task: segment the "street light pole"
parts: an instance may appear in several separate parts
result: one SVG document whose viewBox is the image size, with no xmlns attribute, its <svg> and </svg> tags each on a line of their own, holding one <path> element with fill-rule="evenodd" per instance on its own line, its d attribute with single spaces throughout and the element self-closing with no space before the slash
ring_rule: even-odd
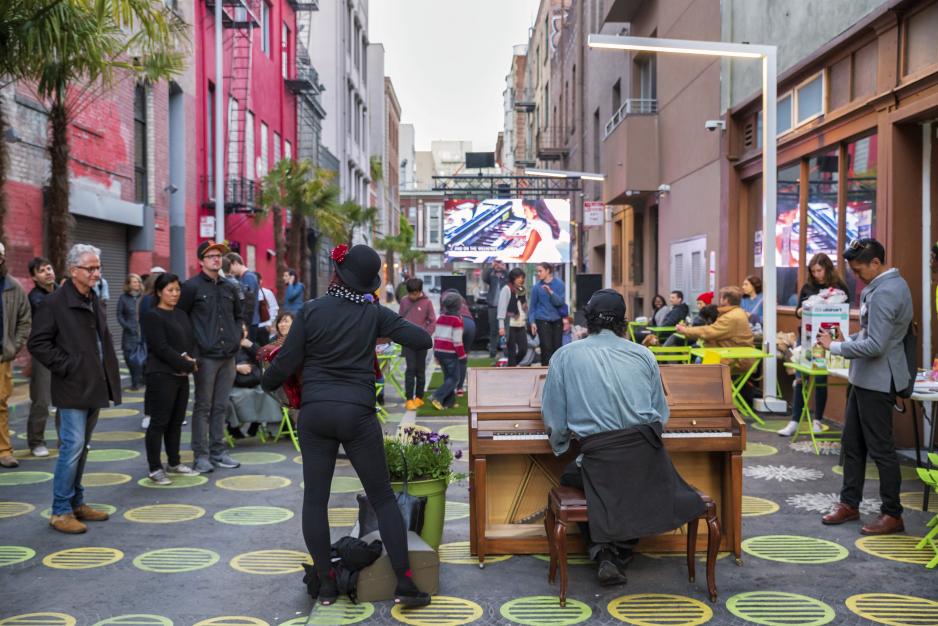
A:
<svg viewBox="0 0 938 626">
<path fill-rule="evenodd" d="M 222 242 L 225 238 L 224 182 L 224 142 L 223 131 L 224 127 L 223 114 L 224 110 L 223 43 L 223 0 L 215 0 L 214 13 L 215 72 L 214 135 L 214 145 L 215 157 L 214 161 L 215 225 L 215 242 Z"/>
<path fill-rule="evenodd" d="M 756 45 L 721 42 L 633 37 L 590 34 L 587 41 L 590 47 L 618 50 L 710 56 L 762 60 L 763 156 L 763 200 L 762 205 L 763 227 L 763 323 L 764 349 L 770 356 L 764 360 L 763 393 L 764 408 L 774 410 L 781 407 L 781 403 L 776 396 L 777 376 L 776 345 L 777 315 L 777 290 L 775 246 L 776 199 L 777 195 L 777 148 L 776 125 L 777 87 L 777 47 L 772 45 Z M 606 245 L 610 247 L 610 232 L 606 230 Z"/>
<path fill-rule="evenodd" d="M 604 238 L 605 246 L 603 264 L 603 287 L 607 289 L 612 288 L 612 207 L 604 204 L 603 208 L 604 220 Z"/>
</svg>

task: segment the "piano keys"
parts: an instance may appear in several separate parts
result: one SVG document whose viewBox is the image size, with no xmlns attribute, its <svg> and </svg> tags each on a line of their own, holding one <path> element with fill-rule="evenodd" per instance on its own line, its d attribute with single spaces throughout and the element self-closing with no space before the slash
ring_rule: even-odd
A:
<svg viewBox="0 0 938 626">
<path fill-rule="evenodd" d="M 487 554 L 535 554 L 548 552 L 542 520 L 550 488 L 557 485 L 564 468 L 577 454 L 575 441 L 569 452 L 559 459 L 553 455 L 541 415 L 541 398 L 547 367 L 523 368 L 473 368 L 469 370 L 470 547 L 482 565 Z M 741 559 L 741 503 L 742 489 L 741 454 L 745 447 L 745 424 L 734 408 L 728 367 L 717 365 L 662 365 L 662 380 L 671 415 L 662 436 L 676 468 L 689 483 L 715 499 L 723 528 L 722 550 L 731 550 Z M 649 552 L 682 552 L 687 548 L 683 528 L 673 532 L 640 540 L 637 550 Z M 570 551 L 586 549 L 575 534 L 567 538 Z M 705 536 L 703 532 L 698 540 L 700 550 L 704 548 Z"/>
</svg>

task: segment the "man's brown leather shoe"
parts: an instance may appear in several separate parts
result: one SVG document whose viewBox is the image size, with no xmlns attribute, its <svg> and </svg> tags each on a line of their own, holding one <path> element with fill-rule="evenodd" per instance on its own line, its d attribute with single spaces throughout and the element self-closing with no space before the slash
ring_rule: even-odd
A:
<svg viewBox="0 0 938 626">
<path fill-rule="evenodd" d="M 859 520 L 860 516 L 858 509 L 849 506 L 841 502 L 837 504 L 832 512 L 822 517 L 822 523 L 826 525 L 837 525 L 851 521 Z"/>
<path fill-rule="evenodd" d="M 16 468 L 20 465 L 17 460 L 13 455 L 9 454 L 0 455 L 0 466 L 7 468 Z"/>
<path fill-rule="evenodd" d="M 68 534 L 79 534 L 84 533 L 88 530 L 84 524 L 76 519 L 74 515 L 69 514 L 63 515 L 52 515 L 50 518 L 50 525 L 57 531 Z"/>
<path fill-rule="evenodd" d="M 904 524 L 901 517 L 896 517 L 886 514 L 881 514 L 877 519 L 865 525 L 861 529 L 861 534 L 866 535 L 883 535 L 904 532 Z"/>
<path fill-rule="evenodd" d="M 105 521 L 109 519 L 109 514 L 106 512 L 94 509 L 87 504 L 83 504 L 74 510 L 74 515 L 78 520 L 89 521 Z"/>
</svg>

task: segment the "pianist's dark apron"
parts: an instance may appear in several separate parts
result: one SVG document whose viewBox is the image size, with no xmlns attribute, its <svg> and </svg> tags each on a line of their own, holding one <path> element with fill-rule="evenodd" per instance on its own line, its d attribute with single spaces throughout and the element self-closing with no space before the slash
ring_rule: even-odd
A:
<svg viewBox="0 0 938 626">
<path fill-rule="evenodd" d="M 680 527 L 704 513 L 705 505 L 700 496 L 676 471 L 661 439 L 661 423 L 595 434 L 581 440 L 581 468 L 588 509 L 590 537 L 594 543 L 611 543 L 660 534 Z"/>
</svg>

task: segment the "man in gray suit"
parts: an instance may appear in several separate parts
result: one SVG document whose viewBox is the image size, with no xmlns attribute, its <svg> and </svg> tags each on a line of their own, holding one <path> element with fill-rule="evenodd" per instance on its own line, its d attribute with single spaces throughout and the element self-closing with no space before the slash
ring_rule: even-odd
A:
<svg viewBox="0 0 938 626">
<path fill-rule="evenodd" d="M 845 341 L 833 341 L 826 331 L 819 332 L 818 342 L 833 353 L 850 359 L 849 381 L 851 386 L 847 402 L 842 443 L 844 454 L 844 478 L 840 501 L 832 512 L 821 519 L 824 524 L 834 525 L 859 519 L 859 505 L 862 498 L 867 454 L 875 462 L 880 476 L 881 516 L 860 528 L 863 535 L 881 535 L 904 531 L 900 498 L 900 468 L 892 434 L 892 408 L 895 403 L 896 390 L 905 389 L 911 381 L 904 350 L 903 341 L 913 317 L 913 306 L 909 287 L 896 269 L 885 265 L 885 248 L 876 239 L 859 239 L 850 243 L 843 255 L 852 270 L 866 285 L 861 294 L 860 332 Z"/>
</svg>

